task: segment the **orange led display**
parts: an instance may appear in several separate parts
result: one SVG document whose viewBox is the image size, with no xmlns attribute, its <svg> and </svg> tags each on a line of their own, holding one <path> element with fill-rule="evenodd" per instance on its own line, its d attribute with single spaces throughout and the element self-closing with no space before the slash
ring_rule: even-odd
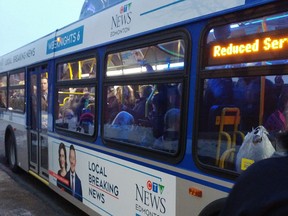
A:
<svg viewBox="0 0 288 216">
<path fill-rule="evenodd" d="M 217 58 L 218 57 L 233 55 L 237 55 L 245 53 L 259 52 L 259 39 L 256 39 L 254 43 L 236 44 L 231 43 L 226 47 L 222 47 L 221 45 L 217 45 L 213 46 L 213 57 Z"/>
<path fill-rule="evenodd" d="M 225 41 L 217 41 L 212 43 L 208 45 L 209 58 L 207 64 L 210 65 L 231 64 L 236 63 L 240 63 L 271 60 L 286 59 L 288 58 L 287 54 L 288 48 L 288 29 L 270 32 L 260 33 L 258 35 L 246 36 L 239 38 L 228 39 Z"/>
<path fill-rule="evenodd" d="M 273 50 L 282 49 L 286 48 L 287 50 L 288 42 L 288 37 L 281 38 L 275 39 L 268 37 L 263 40 L 263 50 L 268 51 L 272 49 Z"/>
</svg>

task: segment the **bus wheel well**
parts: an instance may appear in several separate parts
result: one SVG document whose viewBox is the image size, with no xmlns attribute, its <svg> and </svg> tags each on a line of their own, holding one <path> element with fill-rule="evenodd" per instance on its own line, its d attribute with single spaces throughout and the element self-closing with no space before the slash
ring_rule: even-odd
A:
<svg viewBox="0 0 288 216">
<path fill-rule="evenodd" d="M 15 172 L 19 171 L 18 170 L 17 161 L 17 152 L 15 135 L 11 126 L 8 126 L 5 133 L 5 156 L 7 161 L 9 165 L 11 170 Z"/>
<path fill-rule="evenodd" d="M 220 213 L 224 206 L 227 198 L 222 198 L 217 200 L 216 200 L 211 203 L 204 208 L 199 215 L 200 216 L 216 216 L 220 215 Z"/>
</svg>

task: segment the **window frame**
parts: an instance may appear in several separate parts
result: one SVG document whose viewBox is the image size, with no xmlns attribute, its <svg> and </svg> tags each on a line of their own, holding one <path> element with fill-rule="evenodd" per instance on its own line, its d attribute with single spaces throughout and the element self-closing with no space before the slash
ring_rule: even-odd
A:
<svg viewBox="0 0 288 216">
<path fill-rule="evenodd" d="M 56 125 L 56 120 L 57 120 L 56 116 L 58 116 L 58 109 L 60 109 L 60 103 L 54 102 L 54 116 L 53 122 L 54 128 L 56 132 L 65 136 L 73 137 L 78 139 L 82 139 L 89 142 L 92 142 L 96 140 L 98 133 L 98 94 L 99 70 L 99 58 L 96 50 L 92 50 L 92 51 L 81 53 L 74 54 L 60 58 L 55 61 L 55 75 L 54 79 L 55 85 L 55 101 L 58 101 L 59 96 L 58 91 L 60 89 L 68 89 L 72 87 L 78 88 L 81 87 L 85 88 L 86 87 L 95 89 L 94 103 L 95 103 L 94 114 L 95 112 L 94 119 L 94 126 L 93 135 L 62 128 Z M 81 61 L 87 59 L 91 59 L 95 57 L 96 63 L 95 67 L 96 71 L 96 76 L 92 78 L 83 79 L 65 80 L 58 80 L 58 65 L 67 63 L 75 61 Z"/>
<path fill-rule="evenodd" d="M 8 73 L 7 80 L 7 108 L 12 112 L 24 114 L 26 111 L 26 94 L 27 96 L 26 87 L 27 83 L 26 82 L 26 69 L 24 68 L 22 68 Z M 10 91 L 14 91 L 12 90 L 24 90 L 23 100 L 24 98 L 23 105 L 23 110 L 13 110 L 15 109 L 10 106 L 10 101 L 9 99 L 11 95 L 10 96 Z M 23 73 L 23 79 L 25 83 L 20 85 L 10 85 L 10 76 L 12 75 L 19 74 L 22 73 Z"/>
<path fill-rule="evenodd" d="M 105 55 L 105 61 L 103 75 L 103 80 L 102 95 L 103 101 L 102 105 L 101 134 L 103 144 L 108 147 L 130 153 L 134 153 L 149 158 L 174 164 L 178 163 L 183 158 L 186 148 L 186 134 L 188 97 L 189 75 L 190 67 L 188 59 L 191 59 L 191 42 L 190 36 L 186 29 L 180 28 L 171 30 L 168 32 L 162 32 L 147 36 L 140 37 L 136 39 L 123 42 L 116 46 L 114 45 L 109 46 Z M 109 139 L 104 136 L 104 130 L 105 102 L 108 94 L 105 91 L 106 87 L 110 86 L 121 85 L 119 86 L 130 85 L 161 84 L 177 83 L 178 82 L 182 83 L 182 87 L 186 91 L 182 91 L 181 106 L 181 114 L 180 119 L 181 127 L 179 135 L 179 151 L 175 154 L 169 154 L 154 150 L 127 143 L 119 142 Z M 106 76 L 106 72 L 108 59 L 108 55 L 119 52 L 124 51 L 137 49 L 142 47 L 146 47 L 175 40 L 179 40 L 182 39 L 185 45 L 184 67 L 180 70 L 175 70 L 151 73 L 145 73 L 129 75 L 111 76 Z M 163 76 L 169 72 L 170 77 Z"/>
</svg>

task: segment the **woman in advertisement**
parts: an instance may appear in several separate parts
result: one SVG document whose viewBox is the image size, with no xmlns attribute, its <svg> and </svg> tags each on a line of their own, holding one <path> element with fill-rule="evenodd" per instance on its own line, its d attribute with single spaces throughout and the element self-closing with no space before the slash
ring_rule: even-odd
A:
<svg viewBox="0 0 288 216">
<path fill-rule="evenodd" d="M 59 161 L 60 170 L 58 170 L 58 174 L 59 178 L 57 178 L 57 186 L 63 190 L 65 189 L 65 180 L 68 181 L 65 178 L 65 177 L 67 173 L 67 160 L 66 149 L 64 143 L 60 143 L 58 151 Z"/>
</svg>

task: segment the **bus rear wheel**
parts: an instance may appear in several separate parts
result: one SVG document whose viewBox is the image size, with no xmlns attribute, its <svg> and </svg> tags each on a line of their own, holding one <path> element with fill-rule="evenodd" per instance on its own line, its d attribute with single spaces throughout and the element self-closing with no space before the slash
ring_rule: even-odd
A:
<svg viewBox="0 0 288 216">
<path fill-rule="evenodd" d="M 18 170 L 17 161 L 16 146 L 15 137 L 11 133 L 8 137 L 7 141 L 8 147 L 8 160 L 10 169 L 14 172 L 17 172 Z"/>
</svg>

